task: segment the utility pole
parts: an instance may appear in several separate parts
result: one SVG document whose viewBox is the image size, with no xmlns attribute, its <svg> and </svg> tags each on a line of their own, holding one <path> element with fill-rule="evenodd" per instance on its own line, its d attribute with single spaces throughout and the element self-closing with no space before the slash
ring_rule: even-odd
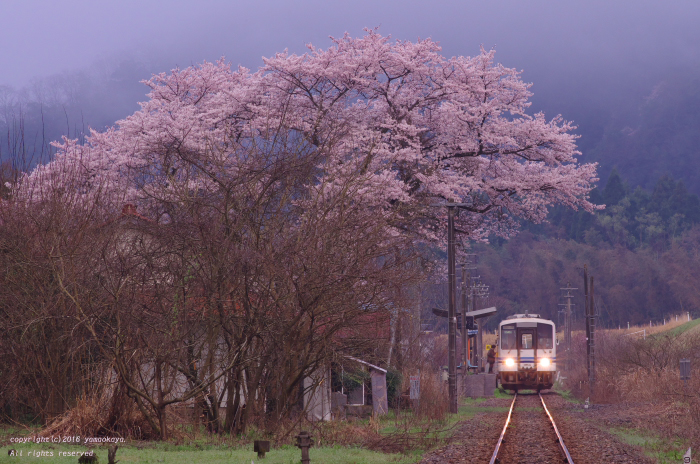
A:
<svg viewBox="0 0 700 464">
<path fill-rule="evenodd" d="M 571 293 L 572 290 L 577 290 L 577 288 L 572 288 L 570 282 L 567 282 L 567 287 L 559 289 L 567 292 L 563 297 L 567 299 L 567 303 L 559 305 L 565 306 L 564 315 L 564 348 L 567 355 L 566 358 L 566 371 L 570 369 L 569 361 L 571 346 L 572 317 L 572 305 L 571 300 L 574 296 Z"/>
<path fill-rule="evenodd" d="M 470 276 L 469 289 L 469 306 L 471 312 L 476 310 L 477 287 L 479 283 L 480 276 Z M 477 335 L 474 337 L 471 348 L 471 364 L 478 367 L 479 363 L 478 350 L 478 327 L 479 329 L 478 321 L 474 318 L 474 329 L 477 330 Z"/>
<path fill-rule="evenodd" d="M 589 376 L 590 394 L 592 400 L 595 396 L 596 379 L 595 370 L 595 339 L 596 317 L 596 309 L 594 295 L 594 279 L 591 275 L 590 280 L 590 293 L 591 295 L 589 305 L 589 318 L 590 316 L 589 328 L 590 336 L 589 334 L 590 371 Z"/>
<path fill-rule="evenodd" d="M 590 278 L 590 293 L 589 290 L 589 279 L 587 267 L 588 266 L 584 265 L 584 282 L 585 304 L 586 333 L 587 347 L 587 369 L 589 385 L 589 389 L 591 400 L 593 400 L 595 393 L 595 385 L 596 381 L 595 372 L 595 326 L 596 312 L 594 296 L 594 280 L 592 276 Z"/>
<path fill-rule="evenodd" d="M 461 322 L 462 344 L 462 364 L 463 368 L 462 371 L 465 376 L 467 372 L 467 360 L 468 334 L 466 326 L 466 318 L 465 314 L 469 311 L 467 306 L 468 302 L 467 297 L 467 281 L 471 277 L 467 275 L 466 268 L 466 264 L 461 264 L 462 273 L 461 296 L 461 315 L 462 313 Z"/>
<path fill-rule="evenodd" d="M 467 372 L 466 365 L 469 359 L 468 344 L 469 335 L 468 334 L 468 329 L 466 326 L 466 318 L 465 313 L 470 311 L 469 306 L 471 298 L 471 272 L 467 273 L 468 270 L 471 271 L 476 269 L 475 262 L 475 254 L 467 254 L 465 263 L 461 265 L 462 273 L 461 296 L 461 300 L 462 316 L 461 320 L 462 342 L 462 363 L 464 367 L 462 372 L 465 376 Z"/>
<path fill-rule="evenodd" d="M 477 331 L 477 335 L 474 337 L 471 349 L 472 351 L 472 363 L 474 366 L 478 366 L 478 322 L 475 318 L 474 323 L 474 327 Z M 476 308 L 476 286 L 478 283 L 479 276 L 471 278 L 477 280 L 473 283 L 474 284 L 470 283 L 470 291 L 469 295 L 470 301 L 470 310 L 475 312 Z"/>
<path fill-rule="evenodd" d="M 448 303 L 449 301 L 448 311 L 448 388 L 450 407 L 450 412 L 456 414 L 458 410 L 457 385 L 456 378 L 456 290 L 455 249 L 455 227 L 454 222 L 456 214 L 455 208 L 468 207 L 469 205 L 465 203 L 458 203 L 451 201 L 445 203 L 431 205 L 434 206 L 447 207 L 448 216 L 447 220 L 448 236 L 447 252 L 448 258 Z"/>
<path fill-rule="evenodd" d="M 448 213 L 448 289 L 449 295 L 448 299 L 449 303 L 448 310 L 448 343 L 449 347 L 448 358 L 448 387 L 449 393 L 450 413 L 458 413 L 456 374 L 456 306 L 455 302 L 456 292 L 455 257 L 455 230 L 454 226 L 455 208 L 455 203 L 447 203 Z"/>
<path fill-rule="evenodd" d="M 587 265 L 584 264 L 584 313 L 586 334 L 587 360 L 587 375 L 590 380 L 590 337 L 589 304 L 588 281 L 588 276 Z"/>
<path fill-rule="evenodd" d="M 484 368 L 483 343 L 483 326 L 485 325 L 485 321 L 477 321 L 475 320 L 477 331 L 476 349 L 477 361 L 480 373 Z M 473 311 L 477 310 L 476 304 L 477 298 L 485 299 L 488 295 L 488 286 L 480 282 L 474 285 L 474 297 L 473 295 L 474 306 Z"/>
</svg>

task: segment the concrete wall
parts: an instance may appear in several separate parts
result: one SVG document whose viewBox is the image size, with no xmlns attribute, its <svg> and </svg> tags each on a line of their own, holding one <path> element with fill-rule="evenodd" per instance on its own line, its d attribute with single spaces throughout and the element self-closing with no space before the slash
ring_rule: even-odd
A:
<svg viewBox="0 0 700 464">
<path fill-rule="evenodd" d="M 464 381 L 463 394 L 468 397 L 474 398 L 481 397 L 489 397 L 493 396 L 496 385 L 496 374 L 478 374 L 474 375 L 468 375 L 464 376 Z"/>
</svg>

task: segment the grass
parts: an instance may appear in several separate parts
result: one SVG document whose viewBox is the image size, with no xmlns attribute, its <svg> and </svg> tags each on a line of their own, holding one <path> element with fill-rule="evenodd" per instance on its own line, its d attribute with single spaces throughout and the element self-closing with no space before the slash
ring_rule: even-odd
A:
<svg viewBox="0 0 700 464">
<path fill-rule="evenodd" d="M 565 389 L 560 387 L 559 384 L 555 384 L 554 391 L 559 394 L 559 395 L 570 403 L 581 404 L 583 403 L 583 400 L 576 398 L 570 389 Z"/>
<path fill-rule="evenodd" d="M 258 458 L 251 444 L 240 446 L 221 445 L 209 443 L 204 440 L 198 440 L 185 444 L 150 442 L 128 442 L 120 444 L 116 459 L 122 464 L 133 463 L 154 463 L 191 464 L 195 462 L 206 462 L 212 464 L 252 463 L 279 464 L 296 464 L 300 462 L 301 452 L 295 446 L 285 445 L 272 449 L 265 457 L 264 461 Z M 11 443 L 11 438 L 30 437 L 40 431 L 36 428 L 28 429 L 12 427 L 0 427 L 0 463 L 35 462 L 49 458 L 51 463 L 76 463 L 79 455 L 61 456 L 60 452 L 83 452 L 88 449 L 85 445 L 42 443 L 29 442 L 21 444 Z M 310 453 L 313 462 L 336 464 L 412 464 L 420 460 L 423 451 L 402 454 L 383 453 L 355 447 L 324 446 L 311 448 Z M 107 463 L 107 446 L 98 445 L 94 449 L 101 463 Z M 14 449 L 22 455 L 13 457 L 8 456 L 9 449 Z M 45 452 L 38 457 L 39 452 Z"/>
<path fill-rule="evenodd" d="M 489 398 L 464 398 L 458 409 L 458 414 L 449 418 L 450 421 L 455 422 L 469 419 L 478 413 L 497 412 L 508 412 L 509 407 L 500 407 L 480 406 L 480 404 L 484 402 Z M 496 389 L 494 393 L 494 398 L 508 398 L 512 399 L 512 395 L 505 394 Z"/>
<path fill-rule="evenodd" d="M 699 325 L 700 325 L 700 319 L 696 319 L 684 323 L 681 325 L 671 329 L 667 332 L 671 335 L 676 336 L 688 331 Z"/>
<path fill-rule="evenodd" d="M 218 449 L 181 451 L 166 450 L 159 446 L 140 449 L 134 446 L 119 447 L 116 459 L 121 463 L 147 463 L 191 464 L 195 462 L 206 462 L 210 464 L 258 463 L 271 464 L 296 464 L 300 462 L 301 451 L 295 447 L 287 445 L 274 449 L 267 453 L 264 460 L 258 458 L 256 453 L 252 451 L 252 445 L 246 449 L 223 448 Z M 310 448 L 310 456 L 313 462 L 336 464 L 411 464 L 420 459 L 420 455 L 385 454 L 357 448 L 333 447 Z M 27 454 L 32 451 L 42 451 L 53 452 L 53 456 L 48 456 L 51 463 L 68 463 L 75 464 L 77 457 L 69 457 L 59 456 L 59 451 L 84 451 L 86 447 L 76 446 L 56 446 L 40 444 L 41 445 L 17 445 L 12 447 L 22 453 L 21 460 L 36 461 L 47 457 L 35 457 Z M 1 449 L 0 463 L 18 463 L 18 457 L 7 457 L 7 451 L 10 447 L 6 446 Z M 107 463 L 107 449 L 97 447 L 96 452 L 101 463 Z"/>
<path fill-rule="evenodd" d="M 628 330 L 625 326 L 619 329 L 615 328 L 611 328 L 603 329 L 607 332 L 614 334 L 620 334 L 625 335 L 645 331 L 647 336 L 664 332 L 669 332 L 676 334 L 675 330 L 679 330 L 678 334 L 679 334 L 694 327 L 698 324 L 700 324 L 700 319 L 688 321 L 686 312 L 678 315 L 671 315 L 665 324 L 661 323 L 656 323 L 651 326 L 646 324 L 631 326 Z"/>
<path fill-rule="evenodd" d="M 190 464 L 194 462 L 221 463 L 235 463 L 296 464 L 300 462 L 301 451 L 292 445 L 275 446 L 266 456 L 264 461 L 258 459 L 252 444 L 213 443 L 206 435 L 195 434 L 197 438 L 184 444 L 153 442 L 127 442 L 120 445 L 116 459 L 123 464 L 134 463 L 159 463 Z M 482 405 L 488 398 L 465 398 L 460 401 L 457 415 L 446 415 L 445 421 L 428 423 L 424 420 L 414 420 L 411 410 L 401 411 L 398 418 L 393 410 L 381 418 L 378 424 L 379 434 L 389 436 L 395 433 L 422 433 L 429 424 L 432 430 L 431 436 L 445 440 L 456 431 L 458 422 L 470 419 L 479 413 L 507 412 L 509 407 L 495 407 Z M 57 463 L 76 463 L 77 456 L 61 456 L 58 452 L 82 452 L 88 449 L 83 445 L 36 443 L 15 444 L 10 442 L 11 438 L 32 436 L 39 433 L 39 428 L 0 427 L 0 463 L 14 463 L 19 462 L 17 457 L 8 457 L 7 452 L 12 448 L 22 453 L 19 459 L 33 461 L 48 458 Z M 311 447 L 310 454 L 312 461 L 327 464 L 410 464 L 418 462 L 426 450 L 420 449 L 404 453 L 384 453 L 356 447 L 335 446 Z M 94 449 L 101 463 L 107 463 L 107 446 L 98 445 Z M 494 398 L 512 398 L 512 396 L 495 389 Z M 53 456 L 34 457 L 31 451 L 53 453 Z M 355 421 L 354 425 L 359 425 L 364 421 Z"/>
<path fill-rule="evenodd" d="M 501 389 L 495 389 L 494 392 L 494 398 L 512 398 L 512 395 L 500 390 Z"/>
<path fill-rule="evenodd" d="M 470 419 L 479 413 L 498 412 L 508 411 L 509 407 L 489 407 L 479 406 L 489 398 L 462 398 L 458 407 L 458 413 L 454 415 L 448 414 L 443 422 L 439 423 L 439 427 L 434 429 L 436 436 L 440 438 L 447 438 L 453 433 L 455 427 L 458 422 Z M 425 430 L 425 423 L 419 422 L 412 423 L 412 427 L 407 429 L 400 426 L 403 424 L 396 425 L 396 418 L 395 413 L 392 409 L 388 415 L 381 418 L 379 433 L 387 435 L 393 433 L 401 432 L 416 433 Z M 402 421 L 411 422 L 412 413 L 408 411 L 401 412 Z M 512 395 L 505 394 L 496 389 L 494 392 L 494 398 L 512 398 Z"/>
<path fill-rule="evenodd" d="M 674 464 L 682 461 L 684 454 L 689 446 L 681 440 L 669 440 L 661 438 L 648 432 L 641 431 L 637 429 L 619 428 L 609 429 L 609 432 L 615 435 L 623 442 L 635 446 L 641 447 L 644 453 L 649 457 L 655 460 L 659 464 Z"/>
</svg>

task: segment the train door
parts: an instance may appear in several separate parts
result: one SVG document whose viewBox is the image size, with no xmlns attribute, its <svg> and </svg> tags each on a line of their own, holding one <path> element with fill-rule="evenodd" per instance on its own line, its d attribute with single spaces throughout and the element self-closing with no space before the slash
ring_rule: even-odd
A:
<svg viewBox="0 0 700 464">
<path fill-rule="evenodd" d="M 532 369 L 535 365 L 535 349 L 536 331 L 534 327 L 518 327 L 517 331 L 518 335 L 517 341 L 518 343 L 518 360 L 521 368 L 526 369 Z"/>
</svg>

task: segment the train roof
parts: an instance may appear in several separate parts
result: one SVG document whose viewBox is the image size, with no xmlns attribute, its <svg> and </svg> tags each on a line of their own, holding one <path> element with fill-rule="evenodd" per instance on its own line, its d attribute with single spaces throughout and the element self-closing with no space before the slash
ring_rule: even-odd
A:
<svg viewBox="0 0 700 464">
<path fill-rule="evenodd" d="M 538 319 L 543 322 L 546 323 L 553 323 L 552 321 L 548 319 L 544 319 L 538 314 L 530 314 L 527 313 L 523 314 L 516 314 L 506 317 L 506 319 L 501 322 L 501 324 L 506 323 L 513 320 L 520 319 Z"/>
</svg>

